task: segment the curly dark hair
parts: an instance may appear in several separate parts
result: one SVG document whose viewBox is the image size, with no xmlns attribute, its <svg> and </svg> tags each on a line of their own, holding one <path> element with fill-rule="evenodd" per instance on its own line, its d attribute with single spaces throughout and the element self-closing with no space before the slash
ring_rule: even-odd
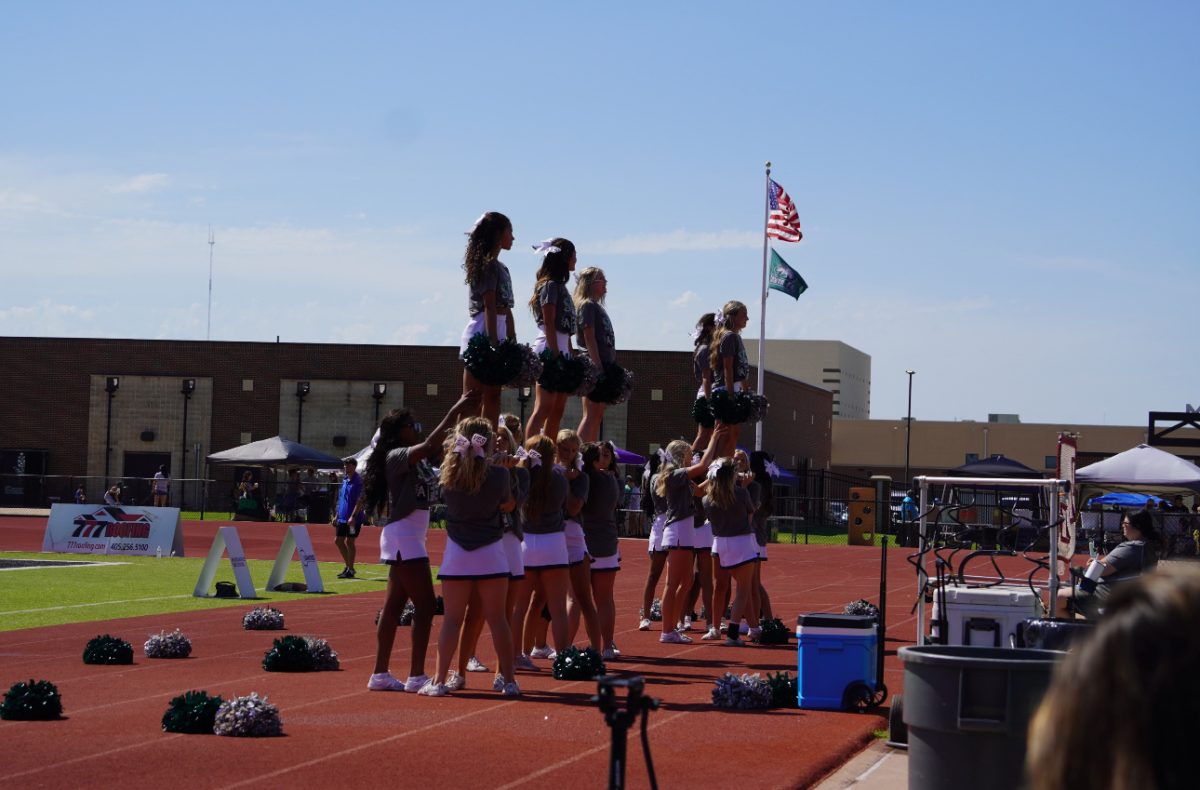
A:
<svg viewBox="0 0 1200 790">
<path fill-rule="evenodd" d="M 575 245 L 567 239 L 559 237 L 552 240 L 553 246 L 558 247 L 560 251 L 548 253 L 544 258 L 538 271 L 533 293 L 529 301 L 530 310 L 537 321 L 541 322 L 542 316 L 539 295 L 540 290 L 544 283 L 552 281 L 565 285 L 569 281 L 570 271 L 570 262 L 576 251 Z"/>
<path fill-rule="evenodd" d="M 749 457 L 750 469 L 756 482 L 758 482 L 762 490 L 762 497 L 759 509 L 768 517 L 773 514 L 773 479 L 767 470 L 766 465 L 771 459 L 770 455 L 764 451 L 752 451 Z"/>
<path fill-rule="evenodd" d="M 363 476 L 365 507 L 365 513 L 380 513 L 388 500 L 388 486 L 386 476 L 386 467 L 387 457 L 391 450 L 405 446 L 400 435 L 404 427 L 412 425 L 414 421 L 409 408 L 394 409 L 381 422 L 379 428 L 380 433 L 379 438 L 368 460 Z"/>
<path fill-rule="evenodd" d="M 477 281 L 482 274 L 485 265 L 493 258 L 500 234 L 507 229 L 512 229 L 511 221 L 504 214 L 492 211 L 484 214 L 470 233 L 464 257 L 463 268 L 465 275 L 465 283 L 469 285 Z"/>
</svg>

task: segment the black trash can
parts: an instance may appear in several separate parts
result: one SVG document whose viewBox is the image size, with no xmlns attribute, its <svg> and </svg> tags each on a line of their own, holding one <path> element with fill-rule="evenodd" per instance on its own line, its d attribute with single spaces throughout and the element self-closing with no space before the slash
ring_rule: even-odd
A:
<svg viewBox="0 0 1200 790">
<path fill-rule="evenodd" d="M 1055 663 L 1066 654 L 1058 651 L 962 646 L 933 645 L 901 648 L 899 654 L 905 666 L 903 720 L 908 730 L 908 787 L 926 790 L 1007 790 L 1023 787 L 1027 727 L 1050 682 Z"/>
</svg>

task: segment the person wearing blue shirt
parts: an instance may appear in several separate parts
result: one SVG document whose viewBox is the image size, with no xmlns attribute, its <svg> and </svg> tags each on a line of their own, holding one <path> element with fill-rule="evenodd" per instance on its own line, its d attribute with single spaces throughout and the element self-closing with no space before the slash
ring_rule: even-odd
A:
<svg viewBox="0 0 1200 790">
<path fill-rule="evenodd" d="M 338 578 L 355 578 L 356 540 L 364 520 L 360 501 L 363 490 L 363 480 L 356 470 L 357 462 L 353 457 L 345 461 L 344 469 L 345 475 L 339 493 L 336 510 L 332 522 L 335 527 L 335 544 L 345 563 L 345 569 L 338 574 Z"/>
</svg>

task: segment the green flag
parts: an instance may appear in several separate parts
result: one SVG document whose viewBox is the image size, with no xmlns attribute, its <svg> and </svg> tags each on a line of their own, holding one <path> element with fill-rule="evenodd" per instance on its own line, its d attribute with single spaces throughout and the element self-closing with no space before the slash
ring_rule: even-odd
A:
<svg viewBox="0 0 1200 790">
<path fill-rule="evenodd" d="M 793 269 L 772 249 L 768 283 L 769 288 L 781 291 L 796 299 L 808 288 L 807 284 L 799 274 Z"/>
</svg>

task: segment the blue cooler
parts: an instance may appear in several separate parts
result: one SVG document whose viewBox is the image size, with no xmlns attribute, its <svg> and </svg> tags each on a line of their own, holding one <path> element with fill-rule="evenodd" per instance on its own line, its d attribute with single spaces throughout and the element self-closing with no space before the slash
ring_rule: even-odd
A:
<svg viewBox="0 0 1200 790">
<path fill-rule="evenodd" d="M 874 618 L 867 616 L 826 613 L 799 615 L 796 633 L 798 645 L 798 703 L 800 708 L 843 710 L 846 691 L 854 684 L 865 685 L 873 694 L 876 689 L 876 652 L 878 648 L 877 624 Z"/>
</svg>

